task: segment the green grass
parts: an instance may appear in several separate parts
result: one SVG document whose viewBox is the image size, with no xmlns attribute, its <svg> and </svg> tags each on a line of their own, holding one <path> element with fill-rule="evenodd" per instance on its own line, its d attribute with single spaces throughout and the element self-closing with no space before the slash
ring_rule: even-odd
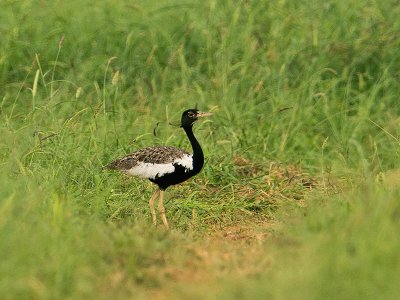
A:
<svg viewBox="0 0 400 300">
<path fill-rule="evenodd" d="M 400 275 L 399 205 L 400 111 L 399 100 L 400 38 L 399 6 L 393 1 L 242 1 L 97 1 L 19 1 L 5 0 L 0 11 L 0 206 L 0 295 L 2 299 L 167 298 L 216 299 L 398 299 Z M 204 149 L 207 162 L 202 172 L 191 181 L 168 190 L 166 208 L 172 231 L 153 228 L 147 202 L 154 189 L 150 183 L 103 171 L 100 167 L 117 157 L 147 145 L 166 144 L 189 148 L 183 131 L 172 124 L 177 123 L 183 110 L 195 106 L 215 113 L 213 117 L 196 125 L 195 132 Z"/>
</svg>

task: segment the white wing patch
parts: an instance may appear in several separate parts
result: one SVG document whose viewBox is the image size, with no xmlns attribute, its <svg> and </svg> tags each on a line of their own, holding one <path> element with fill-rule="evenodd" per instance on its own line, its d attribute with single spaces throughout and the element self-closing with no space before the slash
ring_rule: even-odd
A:
<svg viewBox="0 0 400 300">
<path fill-rule="evenodd" d="M 188 172 L 189 170 L 193 170 L 193 159 L 192 155 L 188 154 L 185 154 L 184 156 L 178 159 L 175 159 L 173 163 L 176 164 L 183 166 L 186 169 L 185 172 Z"/>
<path fill-rule="evenodd" d="M 166 174 L 175 172 L 175 168 L 174 164 L 178 164 L 185 168 L 185 172 L 188 172 L 193 169 L 193 160 L 192 155 L 185 154 L 182 158 L 176 159 L 171 163 L 157 164 L 140 162 L 135 166 L 125 171 L 129 175 L 138 176 L 144 178 L 154 179 L 157 177 L 161 177 Z"/>
</svg>

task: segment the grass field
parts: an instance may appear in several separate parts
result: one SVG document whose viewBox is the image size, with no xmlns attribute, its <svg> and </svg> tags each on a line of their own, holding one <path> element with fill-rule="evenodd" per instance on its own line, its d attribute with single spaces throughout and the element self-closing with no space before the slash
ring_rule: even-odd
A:
<svg viewBox="0 0 400 300">
<path fill-rule="evenodd" d="M 284 0 L 262 1 L 182 1 L 75 0 L 67 1 L 1 0 L 0 17 L 0 299 L 400 299 L 400 139 L 400 5 L 395 1 L 306 1 Z M 152 227 L 148 201 L 155 188 L 150 182 L 104 171 L 100 168 L 113 159 L 142 147 L 157 144 L 167 144 L 190 149 L 183 131 L 177 127 L 182 111 L 195 106 L 214 112 L 214 116 L 195 125 L 195 132 L 204 149 L 206 161 L 203 171 L 192 180 L 168 190 L 166 208 L 172 231 Z"/>
</svg>

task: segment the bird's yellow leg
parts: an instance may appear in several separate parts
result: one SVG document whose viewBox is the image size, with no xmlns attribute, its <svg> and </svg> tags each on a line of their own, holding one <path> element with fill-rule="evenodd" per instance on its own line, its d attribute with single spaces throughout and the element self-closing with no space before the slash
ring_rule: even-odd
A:
<svg viewBox="0 0 400 300">
<path fill-rule="evenodd" d="M 162 190 L 160 190 L 160 194 L 158 206 L 159 213 L 161 214 L 162 221 L 167 230 L 169 229 L 169 227 L 165 213 L 165 209 L 163 204 L 164 196 L 164 191 Z"/>
<path fill-rule="evenodd" d="M 157 225 L 156 213 L 155 211 L 154 204 L 156 199 L 159 195 L 160 194 L 160 190 L 157 190 L 151 197 L 149 201 L 149 204 L 151 212 L 153 223 L 153 225 Z"/>
</svg>

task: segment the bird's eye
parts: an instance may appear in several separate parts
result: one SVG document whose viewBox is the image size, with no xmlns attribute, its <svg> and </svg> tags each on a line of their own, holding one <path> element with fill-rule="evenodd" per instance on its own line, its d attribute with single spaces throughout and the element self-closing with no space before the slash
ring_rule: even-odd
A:
<svg viewBox="0 0 400 300">
<path fill-rule="evenodd" d="M 191 118 L 193 118 L 195 116 L 193 112 L 188 112 L 188 116 Z"/>
</svg>

